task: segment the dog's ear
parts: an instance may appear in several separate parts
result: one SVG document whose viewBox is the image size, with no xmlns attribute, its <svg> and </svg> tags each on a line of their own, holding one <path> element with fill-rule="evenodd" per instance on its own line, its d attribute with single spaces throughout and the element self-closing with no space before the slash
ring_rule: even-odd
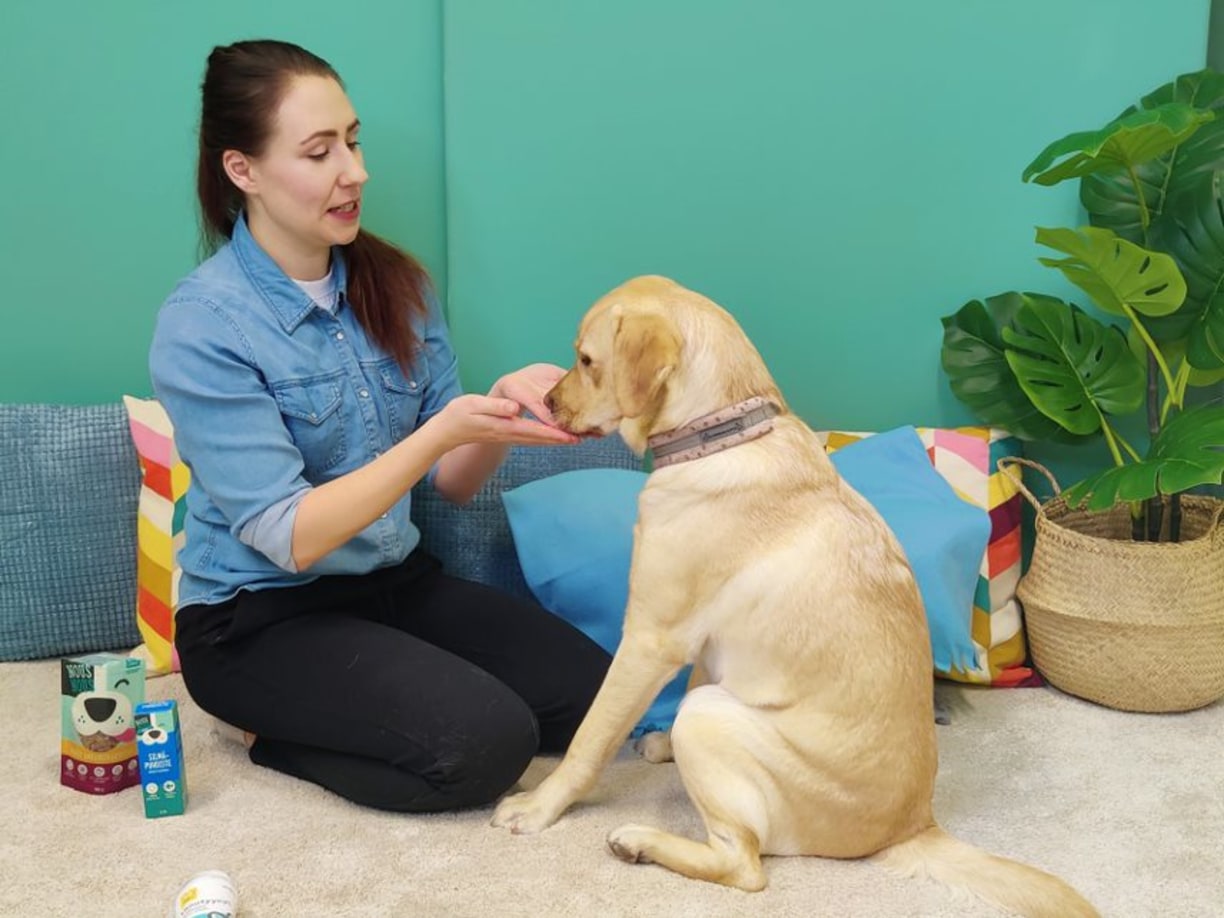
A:
<svg viewBox="0 0 1224 918">
<path fill-rule="evenodd" d="M 665 382 L 677 366 L 680 357 L 681 341 L 670 321 L 659 315 L 627 314 L 619 317 L 614 346 L 615 395 L 623 418 L 641 417 L 659 394 Z"/>
</svg>

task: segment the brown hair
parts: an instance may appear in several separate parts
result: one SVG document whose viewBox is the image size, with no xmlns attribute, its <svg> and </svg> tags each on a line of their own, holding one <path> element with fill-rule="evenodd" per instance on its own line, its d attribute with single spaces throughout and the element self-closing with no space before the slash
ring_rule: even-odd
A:
<svg viewBox="0 0 1224 918">
<path fill-rule="evenodd" d="M 223 152 L 232 149 L 254 157 L 263 151 L 272 132 L 276 113 L 292 79 L 297 76 L 323 76 L 344 83 L 328 62 L 295 44 L 272 40 L 251 40 L 215 47 L 209 55 L 201 92 L 197 193 L 200 210 L 202 254 L 210 255 L 231 238 L 235 222 L 245 203 L 244 195 L 230 180 L 222 165 Z M 347 277 L 346 295 L 360 324 L 381 348 L 394 356 L 406 371 L 417 344 L 410 323 L 412 316 L 426 313 L 425 292 L 430 282 L 426 271 L 412 256 L 392 244 L 362 229 L 352 243 L 343 246 Z"/>
</svg>

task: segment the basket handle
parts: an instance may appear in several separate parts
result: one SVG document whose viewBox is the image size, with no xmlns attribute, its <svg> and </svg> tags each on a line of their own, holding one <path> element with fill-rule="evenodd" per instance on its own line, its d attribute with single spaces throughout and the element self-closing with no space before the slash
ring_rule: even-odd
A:
<svg viewBox="0 0 1224 918">
<path fill-rule="evenodd" d="M 1040 512 L 1042 508 L 1042 502 L 1024 485 L 1022 473 L 1014 472 L 1013 466 L 1018 465 L 1027 467 L 1039 472 L 1047 478 L 1051 485 L 1056 498 L 1061 492 L 1061 488 L 1053 473 L 1040 463 L 1021 457 L 1003 457 L 998 460 L 996 464 L 999 471 L 1012 481 L 1033 507 Z"/>
</svg>

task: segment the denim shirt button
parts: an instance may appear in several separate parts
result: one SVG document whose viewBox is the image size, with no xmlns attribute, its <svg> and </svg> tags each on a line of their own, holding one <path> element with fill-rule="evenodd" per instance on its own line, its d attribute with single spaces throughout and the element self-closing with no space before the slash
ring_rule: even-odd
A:
<svg viewBox="0 0 1224 918">
<path fill-rule="evenodd" d="M 335 336 L 337 341 L 343 340 L 345 336 L 342 331 L 337 331 Z"/>
<path fill-rule="evenodd" d="M 369 397 L 369 390 L 362 387 L 359 391 L 360 397 L 365 398 Z"/>
<path fill-rule="evenodd" d="M 410 380 L 408 383 L 408 388 L 414 391 L 417 389 L 418 385 L 415 380 Z"/>
</svg>

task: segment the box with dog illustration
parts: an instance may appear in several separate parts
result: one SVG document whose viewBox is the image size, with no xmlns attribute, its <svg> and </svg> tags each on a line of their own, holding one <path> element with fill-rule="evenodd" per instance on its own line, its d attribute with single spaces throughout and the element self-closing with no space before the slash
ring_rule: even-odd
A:
<svg viewBox="0 0 1224 918">
<path fill-rule="evenodd" d="M 61 755 L 60 778 L 62 784 L 85 793 L 108 794 L 133 786 L 140 781 L 136 759 L 134 710 L 145 698 L 145 668 L 142 660 L 112 653 L 96 653 L 61 659 Z"/>
<path fill-rule="evenodd" d="M 137 754 L 146 818 L 184 814 L 187 802 L 187 788 L 177 702 L 171 699 L 141 703 L 136 709 Z"/>
</svg>

